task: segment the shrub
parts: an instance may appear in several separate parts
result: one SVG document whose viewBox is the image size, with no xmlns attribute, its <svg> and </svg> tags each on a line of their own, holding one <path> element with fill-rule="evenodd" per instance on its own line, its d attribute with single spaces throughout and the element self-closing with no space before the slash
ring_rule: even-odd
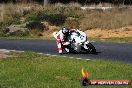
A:
<svg viewBox="0 0 132 88">
<path fill-rule="evenodd" d="M 9 26 L 9 25 L 14 24 L 20 24 L 21 23 L 20 20 L 20 15 L 18 14 L 7 14 L 4 18 L 4 23 Z"/>
<path fill-rule="evenodd" d="M 6 36 L 2 30 L 0 30 L 0 37 L 5 37 Z"/>
<path fill-rule="evenodd" d="M 50 23 L 51 25 L 55 25 L 59 26 L 65 23 L 66 18 L 67 17 L 62 14 L 43 14 L 41 17 L 41 19 L 46 21 Z"/>
<path fill-rule="evenodd" d="M 37 21 L 31 21 L 27 23 L 26 26 L 29 30 L 35 29 L 39 31 L 43 31 L 43 30 L 45 27 L 43 24 Z"/>
<path fill-rule="evenodd" d="M 29 32 L 23 32 L 19 30 L 18 31 L 11 33 L 10 33 L 5 36 L 15 36 L 20 37 L 29 36 Z"/>
<path fill-rule="evenodd" d="M 39 11 L 37 14 L 35 13 L 31 15 L 28 17 L 27 17 L 26 21 L 46 21 L 50 23 L 51 25 L 55 25 L 59 26 L 65 23 L 66 18 L 67 17 L 62 14 L 57 13 L 53 13 L 45 12 L 46 11 L 42 12 L 39 13 Z"/>
<path fill-rule="evenodd" d="M 0 30 L 2 30 L 6 25 L 4 22 L 0 22 Z"/>
</svg>

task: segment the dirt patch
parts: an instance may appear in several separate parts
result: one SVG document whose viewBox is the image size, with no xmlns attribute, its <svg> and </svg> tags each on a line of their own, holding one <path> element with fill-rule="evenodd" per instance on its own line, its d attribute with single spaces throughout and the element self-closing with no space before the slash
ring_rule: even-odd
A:
<svg viewBox="0 0 132 88">
<path fill-rule="evenodd" d="M 132 37 L 132 26 L 127 26 L 129 27 L 124 27 L 116 29 L 110 29 L 112 30 L 98 28 L 85 31 L 85 33 L 86 33 L 88 37 L 93 38 L 103 38 L 101 39 L 108 38 L 119 38 Z M 49 39 L 53 37 L 52 33 L 58 29 L 58 30 L 61 28 L 54 26 L 49 26 L 49 29 L 48 30 L 41 33 L 43 38 L 45 38 Z"/>
<path fill-rule="evenodd" d="M 41 34 L 41 36 L 48 38 L 49 38 L 53 37 L 52 33 L 57 30 L 60 29 L 58 26 L 53 26 L 51 25 L 47 22 L 42 22 L 44 26 L 45 24 L 46 28 Z"/>
<path fill-rule="evenodd" d="M 100 29 L 99 28 L 85 31 L 85 32 L 89 37 L 94 38 L 114 38 L 114 37 L 118 38 L 116 37 L 121 38 L 128 37 L 132 37 L 132 26 L 130 27 L 125 27 L 117 29 L 111 30 L 106 30 L 108 29 L 104 30 Z"/>
<path fill-rule="evenodd" d="M 2 58 L 13 57 L 13 56 L 9 54 L 9 52 L 0 51 L 0 60 Z"/>
</svg>

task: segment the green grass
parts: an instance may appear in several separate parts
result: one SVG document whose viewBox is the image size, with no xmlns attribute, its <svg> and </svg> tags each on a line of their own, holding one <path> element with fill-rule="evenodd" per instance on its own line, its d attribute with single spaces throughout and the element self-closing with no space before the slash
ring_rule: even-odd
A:
<svg viewBox="0 0 132 88">
<path fill-rule="evenodd" d="M 122 62 L 114 61 L 94 60 L 89 60 L 91 61 L 72 59 L 59 57 L 55 57 L 40 55 L 37 54 L 32 52 L 27 52 L 23 53 L 14 53 L 15 57 L 4 59 L 0 59 L 0 88 L 83 88 L 81 87 L 79 79 L 82 77 L 81 72 L 82 67 L 86 67 L 85 68 L 89 73 L 89 78 L 92 79 L 125 79 L 132 80 L 132 64 L 127 64 Z M 126 86 L 89 86 L 89 88 L 113 88 L 131 88 L 132 86 L 130 85 Z"/>
<path fill-rule="evenodd" d="M 20 37 L 16 36 L 12 36 L 10 37 L 0 37 L 0 39 L 12 39 L 17 40 L 15 39 L 24 40 L 55 40 L 55 38 L 53 37 L 48 37 L 50 36 L 46 37 L 48 36 L 43 37 L 35 36 L 28 36 Z"/>
<path fill-rule="evenodd" d="M 104 42 L 120 42 L 118 43 L 123 42 L 127 42 L 131 43 L 132 41 L 132 37 L 116 38 L 89 38 L 91 37 L 88 38 L 90 42 L 91 41 Z M 32 36 L 33 37 L 27 36 L 23 37 L 0 37 L 0 39 L 13 39 L 26 40 L 55 40 L 55 38 L 53 37 L 48 37 L 50 36 L 46 37 L 47 36 L 44 37 Z"/>
<path fill-rule="evenodd" d="M 89 38 L 90 41 L 94 41 L 103 42 L 130 42 L 131 44 L 132 40 L 132 37 L 127 37 L 121 38 L 115 37 L 117 38 Z"/>
</svg>

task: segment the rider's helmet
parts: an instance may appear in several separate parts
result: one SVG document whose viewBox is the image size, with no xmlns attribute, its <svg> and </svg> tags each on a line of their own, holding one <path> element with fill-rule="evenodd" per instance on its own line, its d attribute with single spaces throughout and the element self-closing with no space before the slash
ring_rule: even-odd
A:
<svg viewBox="0 0 132 88">
<path fill-rule="evenodd" d="M 67 34 L 69 32 L 67 28 L 65 27 L 62 28 L 62 33 L 65 34 Z"/>
</svg>

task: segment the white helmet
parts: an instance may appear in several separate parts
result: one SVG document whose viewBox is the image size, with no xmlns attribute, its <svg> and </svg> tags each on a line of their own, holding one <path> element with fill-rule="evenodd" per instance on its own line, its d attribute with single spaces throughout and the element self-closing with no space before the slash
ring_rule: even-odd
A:
<svg viewBox="0 0 132 88">
<path fill-rule="evenodd" d="M 62 33 L 64 34 L 68 33 L 68 29 L 64 27 L 62 29 Z"/>
</svg>

